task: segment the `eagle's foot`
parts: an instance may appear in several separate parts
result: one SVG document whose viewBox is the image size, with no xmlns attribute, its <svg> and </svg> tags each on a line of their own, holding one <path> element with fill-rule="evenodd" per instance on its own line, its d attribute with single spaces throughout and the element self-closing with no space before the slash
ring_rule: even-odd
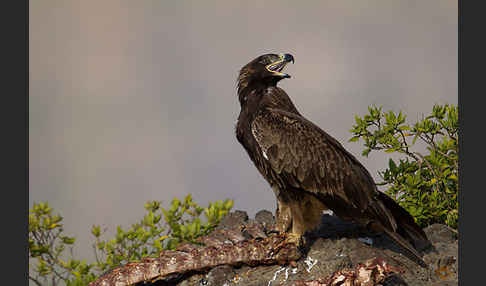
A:
<svg viewBox="0 0 486 286">
<path fill-rule="evenodd" d="M 303 236 L 295 233 L 283 233 L 284 237 L 284 238 L 274 249 L 275 252 L 277 252 L 282 248 L 289 244 L 293 244 L 298 248 L 300 248 L 303 244 Z"/>
<path fill-rule="evenodd" d="M 302 236 L 302 235 L 294 233 L 286 233 L 286 236 L 285 243 L 289 244 L 292 243 L 299 247 L 300 246 L 301 246 L 303 241 Z"/>
<path fill-rule="evenodd" d="M 286 222 L 283 223 L 279 221 L 278 221 L 270 228 L 266 229 L 266 233 L 270 235 L 273 234 L 277 234 L 277 235 L 281 234 L 287 236 L 290 232 L 291 230 L 288 223 Z"/>
<path fill-rule="evenodd" d="M 265 234 L 270 235 L 278 235 L 282 233 L 284 233 L 276 229 L 269 229 L 264 231 L 267 233 Z"/>
</svg>

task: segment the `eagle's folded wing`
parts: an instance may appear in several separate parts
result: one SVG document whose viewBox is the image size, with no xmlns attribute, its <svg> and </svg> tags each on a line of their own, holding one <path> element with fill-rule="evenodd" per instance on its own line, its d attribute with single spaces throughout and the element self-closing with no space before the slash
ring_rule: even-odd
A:
<svg viewBox="0 0 486 286">
<path fill-rule="evenodd" d="M 284 178 L 288 184 L 317 194 L 336 196 L 357 208 L 364 209 L 369 205 L 371 197 L 375 194 L 375 186 L 366 170 L 356 159 L 343 148 L 341 144 L 318 127 L 301 116 L 277 109 L 267 109 L 267 112 L 263 112 L 256 116 L 251 125 L 252 133 L 260 148 L 263 156 L 270 164 L 273 170 Z"/>
</svg>

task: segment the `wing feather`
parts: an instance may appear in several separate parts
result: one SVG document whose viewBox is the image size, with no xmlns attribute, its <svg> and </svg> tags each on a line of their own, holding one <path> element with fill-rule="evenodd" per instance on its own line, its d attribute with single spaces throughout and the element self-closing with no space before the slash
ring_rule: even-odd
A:
<svg viewBox="0 0 486 286">
<path fill-rule="evenodd" d="M 298 187 L 314 193 L 336 196 L 351 204 L 356 208 L 365 209 L 369 203 L 376 190 L 373 182 L 365 168 L 333 138 L 311 122 L 299 115 L 276 109 L 268 108 L 255 117 L 251 125 L 252 132 L 258 145 L 265 154 L 272 169 L 283 178 L 286 178 L 288 184 L 294 185 L 298 183 Z"/>
</svg>

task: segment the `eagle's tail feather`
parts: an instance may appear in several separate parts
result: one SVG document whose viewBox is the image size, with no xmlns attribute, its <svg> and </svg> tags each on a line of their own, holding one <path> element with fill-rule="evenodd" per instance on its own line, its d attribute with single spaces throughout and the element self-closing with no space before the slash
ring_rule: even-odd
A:
<svg viewBox="0 0 486 286">
<path fill-rule="evenodd" d="M 395 220 L 397 225 L 397 229 L 396 231 L 406 239 L 413 245 L 418 249 L 422 249 L 430 245 L 430 242 L 427 237 L 425 233 L 416 223 L 413 217 L 395 201 L 384 193 L 379 192 L 379 198 L 386 208 L 386 209 L 390 211 Z"/>
<path fill-rule="evenodd" d="M 421 250 L 427 247 L 431 244 L 425 233 L 415 222 L 414 218 L 394 200 L 383 193 L 379 192 L 379 198 L 385 207 L 392 215 L 396 222 L 396 231 L 387 227 L 383 227 L 383 230 L 398 243 L 412 253 L 421 262 L 422 266 L 426 266 L 417 250 Z"/>
<path fill-rule="evenodd" d="M 428 267 L 427 265 L 422 258 L 422 257 L 414 247 L 398 233 L 388 229 L 389 228 L 383 228 L 384 232 L 388 235 L 396 242 L 401 246 L 410 252 L 416 259 L 419 264 L 423 267 Z"/>
</svg>

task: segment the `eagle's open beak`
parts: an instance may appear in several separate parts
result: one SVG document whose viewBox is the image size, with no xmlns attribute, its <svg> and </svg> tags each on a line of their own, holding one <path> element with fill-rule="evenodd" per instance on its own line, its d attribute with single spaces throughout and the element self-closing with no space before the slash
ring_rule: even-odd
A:
<svg viewBox="0 0 486 286">
<path fill-rule="evenodd" d="M 267 70 L 272 73 L 283 78 L 290 78 L 291 76 L 285 73 L 281 72 L 289 62 L 295 63 L 294 62 L 294 57 L 290 54 L 279 54 L 279 60 L 268 65 L 266 67 Z"/>
</svg>

